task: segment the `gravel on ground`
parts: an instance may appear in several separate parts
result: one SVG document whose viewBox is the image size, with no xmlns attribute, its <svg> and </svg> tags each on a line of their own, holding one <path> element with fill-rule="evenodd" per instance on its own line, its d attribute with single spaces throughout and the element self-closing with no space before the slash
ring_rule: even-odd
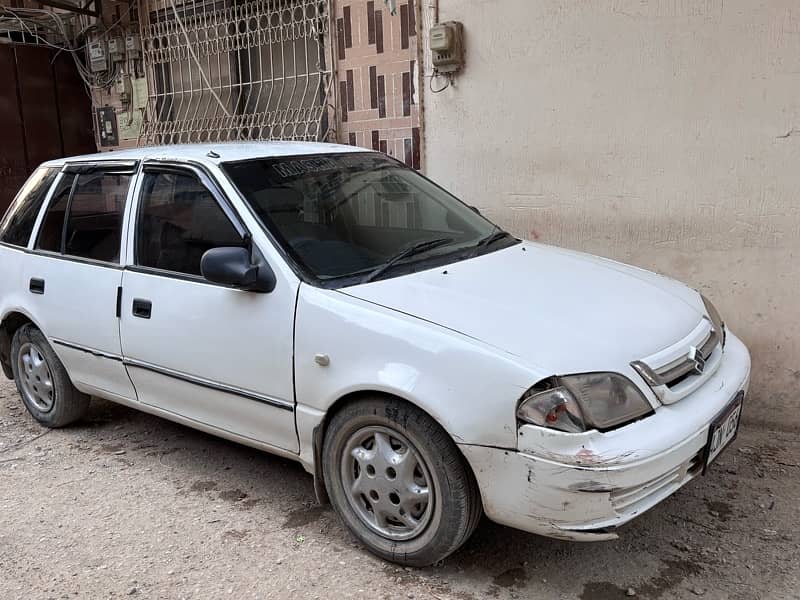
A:
<svg viewBox="0 0 800 600">
<path fill-rule="evenodd" d="M 88 418 L 63 430 L 44 430 L 25 412 L 12 382 L 0 381 L 0 599 L 123 598 L 257 598 L 338 599 L 351 598 L 461 600 L 522 598 L 600 600 L 622 598 L 735 600 L 800 598 L 797 503 L 800 496 L 800 441 L 796 431 L 768 431 L 743 425 L 738 438 L 705 477 L 696 479 L 666 501 L 622 529 L 620 540 L 600 543 L 569 543 L 535 536 L 483 521 L 469 543 L 442 563 L 426 569 L 405 569 L 376 559 L 357 544 L 340 523 L 329 506 L 316 506 L 311 477 L 296 463 L 241 446 L 117 405 L 93 399 Z"/>
</svg>

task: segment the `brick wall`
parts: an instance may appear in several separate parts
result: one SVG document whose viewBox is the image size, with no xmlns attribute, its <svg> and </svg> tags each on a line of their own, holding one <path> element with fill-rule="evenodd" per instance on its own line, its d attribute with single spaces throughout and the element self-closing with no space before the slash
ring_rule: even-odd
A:
<svg viewBox="0 0 800 600">
<path fill-rule="evenodd" d="M 422 161 L 417 26 L 418 15 L 415 1 L 398 2 L 396 15 L 392 15 L 383 1 L 338 0 L 335 5 L 335 43 L 338 57 L 337 72 L 338 77 L 337 136 L 340 142 L 382 151 L 419 170 Z"/>
</svg>

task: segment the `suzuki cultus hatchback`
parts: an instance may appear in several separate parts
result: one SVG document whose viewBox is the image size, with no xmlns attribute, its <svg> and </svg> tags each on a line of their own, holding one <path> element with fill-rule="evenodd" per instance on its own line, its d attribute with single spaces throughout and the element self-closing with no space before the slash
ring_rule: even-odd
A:
<svg viewBox="0 0 800 600">
<path fill-rule="evenodd" d="M 45 427 L 65 426 L 85 414 L 90 396 L 100 397 L 298 461 L 313 475 L 319 499 L 329 501 L 354 535 L 378 556 L 407 565 L 426 565 L 446 557 L 465 542 L 484 513 L 494 521 L 537 534 L 572 540 L 612 540 L 616 528 L 655 505 L 705 471 L 736 434 L 750 372 L 749 351 L 726 327 L 710 301 L 679 282 L 609 260 L 517 239 L 424 177 L 386 155 L 346 146 L 306 143 L 242 143 L 143 148 L 46 162 L 32 174 L 0 225 L 0 357 L 5 375 L 14 379 L 27 410 Z"/>
</svg>

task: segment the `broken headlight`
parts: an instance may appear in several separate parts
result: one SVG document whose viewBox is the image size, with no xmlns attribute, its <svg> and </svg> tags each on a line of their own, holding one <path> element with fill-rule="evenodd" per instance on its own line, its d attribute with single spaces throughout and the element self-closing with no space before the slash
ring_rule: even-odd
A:
<svg viewBox="0 0 800 600">
<path fill-rule="evenodd" d="M 551 378 L 530 389 L 523 398 L 517 411 L 518 418 L 528 423 L 568 432 L 581 432 L 590 429 L 607 430 L 653 413 L 653 409 L 635 385 L 624 376 L 614 373 L 588 373 Z"/>
</svg>

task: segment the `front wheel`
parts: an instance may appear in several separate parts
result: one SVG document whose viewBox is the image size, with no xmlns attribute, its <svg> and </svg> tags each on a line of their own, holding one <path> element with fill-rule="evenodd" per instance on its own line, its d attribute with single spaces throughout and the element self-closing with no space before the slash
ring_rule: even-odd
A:
<svg viewBox="0 0 800 600">
<path fill-rule="evenodd" d="M 323 452 L 323 473 L 328 494 L 336 511 L 353 534 L 374 553 L 387 560 L 410 566 L 425 566 L 443 559 L 459 548 L 473 532 L 482 513 L 477 485 L 463 457 L 448 434 L 428 415 L 412 405 L 394 398 L 375 397 L 347 405 L 333 417 L 326 433 Z"/>
</svg>

